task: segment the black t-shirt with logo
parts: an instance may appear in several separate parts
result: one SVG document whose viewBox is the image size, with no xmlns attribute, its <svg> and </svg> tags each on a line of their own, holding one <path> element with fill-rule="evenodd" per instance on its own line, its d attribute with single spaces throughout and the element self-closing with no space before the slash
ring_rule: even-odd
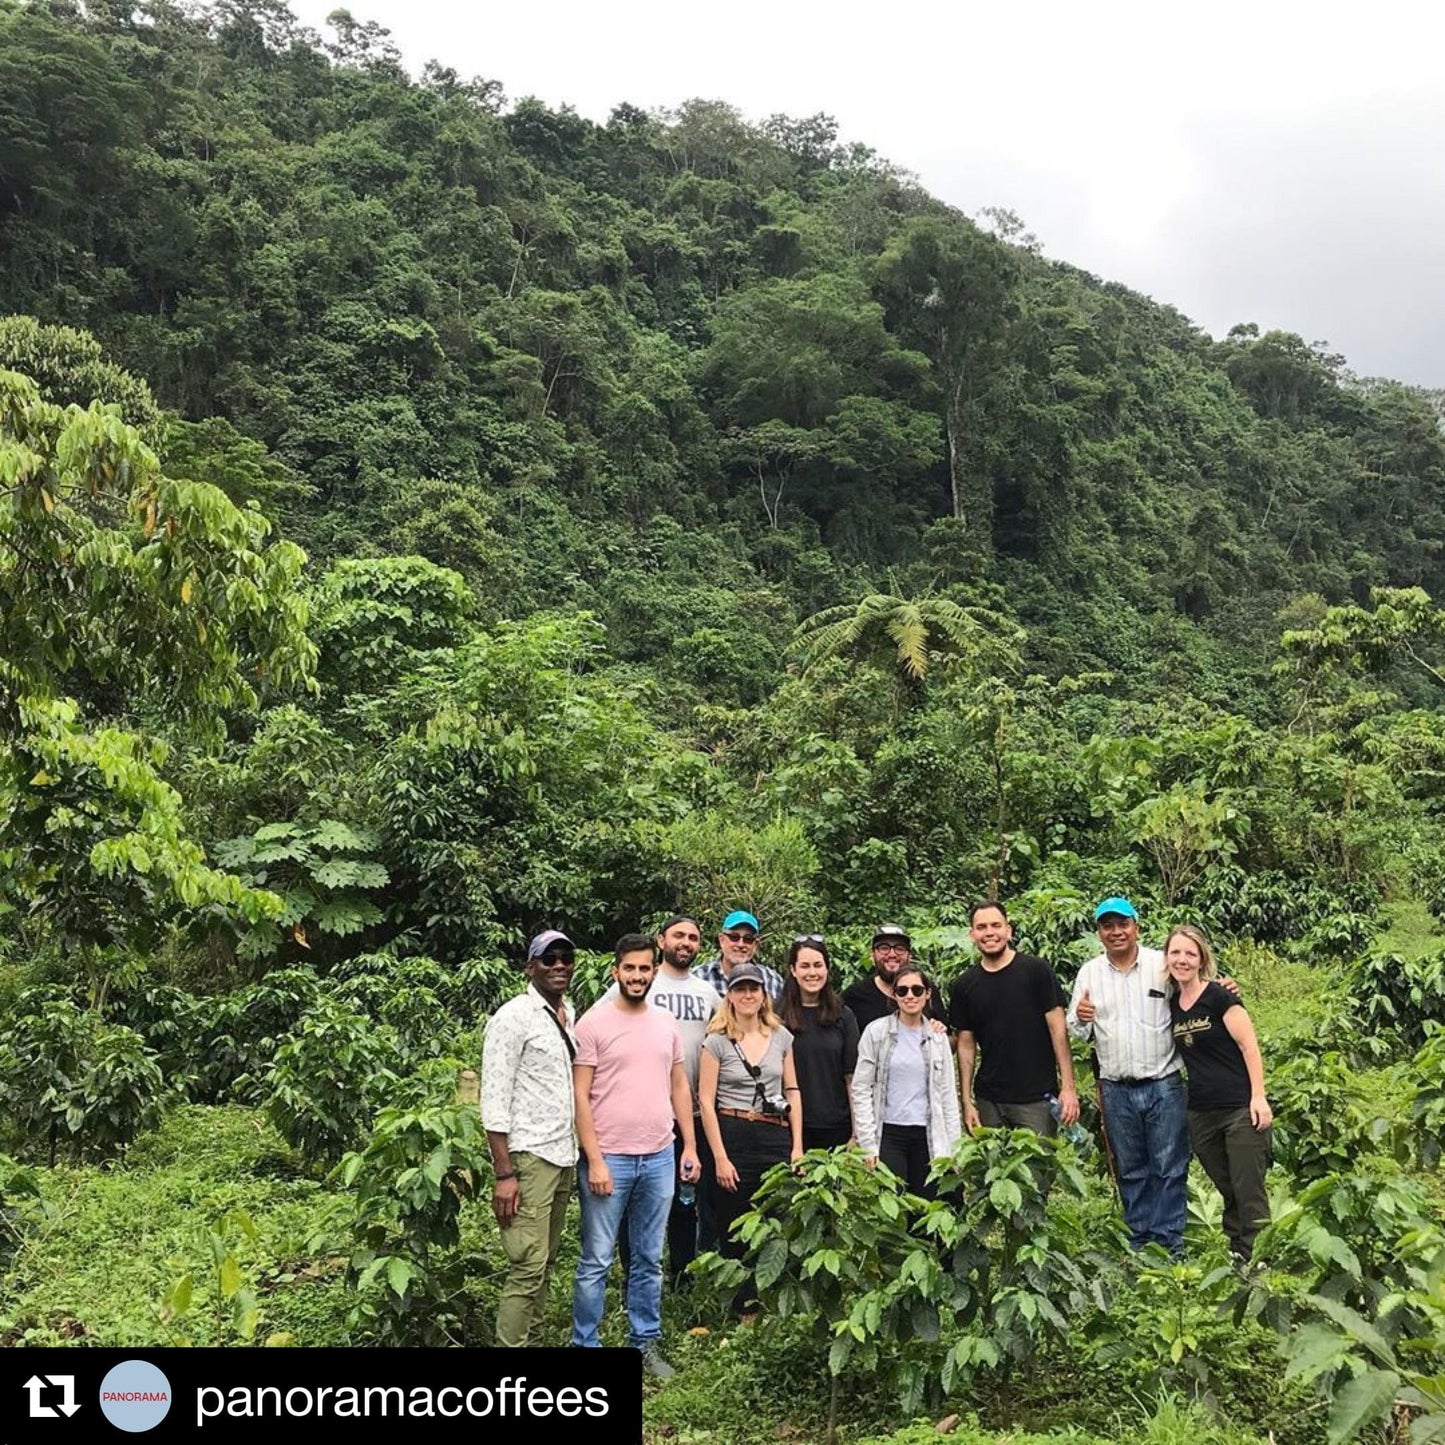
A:
<svg viewBox="0 0 1445 1445">
<path fill-rule="evenodd" d="M 973 1034 L 982 1058 L 974 1087 L 976 1097 L 998 1104 L 1035 1103 L 1058 1088 L 1057 1065 L 1045 1014 L 1066 1004 L 1051 966 L 1040 957 L 1017 952 L 1009 963 L 993 972 L 976 963 L 955 982 L 951 991 L 949 1022 L 953 1029 Z"/>
<path fill-rule="evenodd" d="M 1172 1032 L 1187 1074 L 1188 1106 L 1193 1109 L 1247 1108 L 1251 1095 L 1248 1073 L 1241 1050 L 1225 1025 L 1225 1016 L 1231 1008 L 1241 1006 L 1239 1000 L 1217 982 L 1209 981 L 1190 1010 L 1182 1009 L 1177 993 L 1171 997 Z"/>
</svg>

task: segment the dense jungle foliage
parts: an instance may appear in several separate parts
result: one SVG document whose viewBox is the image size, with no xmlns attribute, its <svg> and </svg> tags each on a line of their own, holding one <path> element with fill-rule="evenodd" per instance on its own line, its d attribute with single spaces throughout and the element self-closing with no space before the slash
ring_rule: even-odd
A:
<svg viewBox="0 0 1445 1445">
<path fill-rule="evenodd" d="M 669 1348 L 687 1369 L 648 1403 L 659 1434 L 745 1439 L 819 1433 L 830 1411 L 855 1438 L 948 1401 L 990 1428 L 1088 1431 L 1117 1438 L 1342 1439 L 1391 1419 L 1423 1441 L 1445 1422 L 1445 1257 L 1439 1160 L 1445 1100 L 1442 790 L 1445 767 L 1445 443 L 1435 396 L 1353 376 L 1326 347 L 1246 324 L 1215 341 L 1171 308 L 1042 256 L 1016 216 L 953 211 L 823 116 L 750 121 L 719 100 L 590 121 L 435 64 L 411 78 L 381 29 L 338 11 L 324 39 L 300 28 L 279 0 L 0 3 L 0 834 L 0 1329 L 6 1342 L 489 1341 L 500 1250 L 471 1194 L 488 1169 L 475 1112 L 455 1097 L 488 1009 L 516 988 L 519 941 L 552 924 L 596 950 L 577 974 L 583 1003 L 601 988 L 609 940 L 674 908 L 755 910 L 775 951 L 797 927 L 826 929 L 857 969 L 873 922 L 903 918 L 945 978 L 967 963 L 966 903 L 1005 896 L 1025 944 L 1069 972 L 1088 952 L 1091 902 L 1124 891 L 1146 907 L 1146 935 L 1190 917 L 1219 937 L 1261 1029 L 1278 1118 L 1277 1217 L 1252 1283 L 1231 1275 L 1204 1188 L 1186 1265 L 1129 1265 L 1097 1157 L 1070 1166 L 1045 1209 L 1029 1187 L 1030 1139 L 980 1136 L 952 1164 L 996 1253 L 958 1310 L 916 1238 L 946 1229 L 841 1160 L 780 1186 L 778 1213 L 799 1231 L 758 1236 L 776 1298 L 761 1350 L 729 1350 L 703 1296 L 669 1304 Z M 1138 1398 L 1147 1425 L 1110 1413 Z"/>
</svg>

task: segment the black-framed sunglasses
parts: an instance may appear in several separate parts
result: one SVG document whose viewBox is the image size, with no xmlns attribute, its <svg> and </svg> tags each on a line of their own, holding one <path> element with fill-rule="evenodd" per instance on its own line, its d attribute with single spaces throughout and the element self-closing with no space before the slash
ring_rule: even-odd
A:
<svg viewBox="0 0 1445 1445">
<path fill-rule="evenodd" d="M 919 997 L 926 996 L 929 991 L 925 985 L 917 984 L 913 985 L 902 985 L 895 987 L 894 992 L 896 996 L 911 997 Z"/>
<path fill-rule="evenodd" d="M 808 945 L 821 946 L 825 945 L 825 937 L 820 933 L 794 935 L 791 942 L 795 945 Z"/>
<path fill-rule="evenodd" d="M 728 930 L 723 932 L 722 936 L 735 943 L 757 943 L 758 934 L 737 930 Z"/>
<path fill-rule="evenodd" d="M 547 952 L 539 956 L 536 961 L 547 967 L 554 967 L 560 964 L 575 966 L 575 954 L 571 952 Z"/>
</svg>

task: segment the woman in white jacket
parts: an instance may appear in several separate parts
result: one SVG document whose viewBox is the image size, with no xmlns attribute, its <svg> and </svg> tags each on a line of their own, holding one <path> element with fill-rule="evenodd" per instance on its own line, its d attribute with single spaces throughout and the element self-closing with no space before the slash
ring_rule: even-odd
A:
<svg viewBox="0 0 1445 1445">
<path fill-rule="evenodd" d="M 904 1181 L 910 1193 L 933 1197 L 927 1178 L 932 1160 L 951 1155 L 963 1134 L 953 1053 L 947 1034 L 932 1029 L 926 1016 L 931 990 L 926 978 L 916 967 L 906 966 L 896 975 L 893 992 L 897 1013 L 871 1022 L 860 1037 L 857 1062 L 851 1083 L 856 1139 L 870 1164 L 880 1160 Z"/>
</svg>

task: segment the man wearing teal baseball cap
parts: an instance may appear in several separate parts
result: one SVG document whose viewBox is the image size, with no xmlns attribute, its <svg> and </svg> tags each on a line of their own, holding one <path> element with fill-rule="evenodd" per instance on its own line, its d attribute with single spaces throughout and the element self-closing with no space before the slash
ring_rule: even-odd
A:
<svg viewBox="0 0 1445 1445">
<path fill-rule="evenodd" d="M 762 973 L 770 999 L 775 1005 L 781 997 L 783 980 L 776 971 L 758 962 L 756 955 L 761 934 L 760 926 L 755 915 L 745 909 L 735 909 L 727 914 L 717 937 L 720 952 L 694 968 L 693 975 L 713 985 L 720 997 L 725 996 L 728 980 L 734 967 L 744 963 L 754 964 Z"/>
<path fill-rule="evenodd" d="M 1108 1145 L 1112 1153 L 1125 1220 L 1135 1248 L 1157 1242 L 1174 1256 L 1182 1254 L 1190 1151 L 1184 1082 L 1172 1031 L 1166 971 L 1162 952 L 1139 945 L 1139 917 L 1133 903 L 1123 896 L 1103 898 L 1093 913 L 1103 953 L 1084 963 L 1075 980 L 1066 1022 L 1072 1035 L 1092 1041 Z"/>
</svg>

